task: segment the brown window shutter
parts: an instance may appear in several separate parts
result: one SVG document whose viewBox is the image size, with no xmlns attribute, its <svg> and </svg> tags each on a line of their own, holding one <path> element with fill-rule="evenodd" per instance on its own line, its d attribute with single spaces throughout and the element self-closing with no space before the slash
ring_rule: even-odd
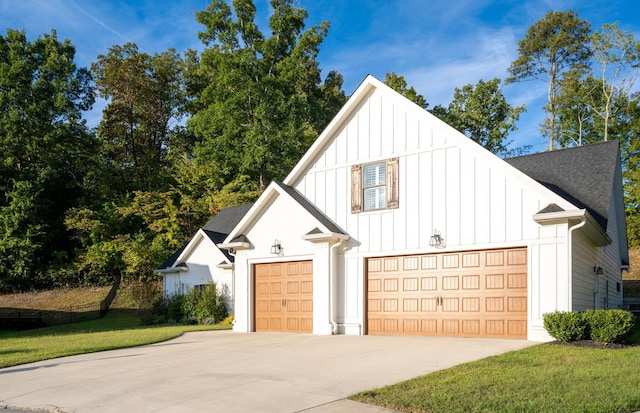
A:
<svg viewBox="0 0 640 413">
<path fill-rule="evenodd" d="M 351 171 L 351 213 L 360 213 L 362 210 L 362 181 L 361 165 L 353 165 Z"/>
<path fill-rule="evenodd" d="M 386 181 L 387 208 L 392 209 L 399 208 L 398 169 L 398 158 L 392 158 L 387 161 L 386 168 L 386 174 L 387 172 Z"/>
</svg>

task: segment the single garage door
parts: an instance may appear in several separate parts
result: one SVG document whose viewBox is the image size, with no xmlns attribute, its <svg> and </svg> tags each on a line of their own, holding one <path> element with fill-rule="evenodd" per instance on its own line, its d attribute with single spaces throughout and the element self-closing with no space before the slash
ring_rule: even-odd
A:
<svg viewBox="0 0 640 413">
<path fill-rule="evenodd" d="M 313 296 L 312 261 L 290 262 L 258 264 L 254 265 L 255 283 L 255 330 L 259 332 L 290 332 L 311 333 L 313 329 Z"/>
<path fill-rule="evenodd" d="M 367 324 L 368 334 L 393 335 L 435 335 L 473 337 L 515 338 L 527 339 L 527 252 L 526 248 L 489 250 L 394 257 L 369 258 L 367 262 L 368 292 Z"/>
</svg>

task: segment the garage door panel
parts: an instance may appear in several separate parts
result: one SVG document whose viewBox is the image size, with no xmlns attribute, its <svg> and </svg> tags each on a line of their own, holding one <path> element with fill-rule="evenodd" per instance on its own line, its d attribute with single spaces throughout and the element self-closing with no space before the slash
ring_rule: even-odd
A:
<svg viewBox="0 0 640 413">
<path fill-rule="evenodd" d="M 481 321 L 478 319 L 472 319 L 468 320 L 461 320 L 461 323 L 462 333 L 466 335 L 480 335 L 481 330 L 480 329 Z"/>
<path fill-rule="evenodd" d="M 438 299 L 436 298 L 422 298 L 421 301 L 421 310 L 424 312 L 433 312 L 437 311 L 437 307 Z"/>
<path fill-rule="evenodd" d="M 457 276 L 446 276 L 442 277 L 442 289 L 445 290 L 458 290 L 459 288 L 459 277 Z"/>
<path fill-rule="evenodd" d="M 418 312 L 419 310 L 419 299 L 417 298 L 406 298 L 404 299 L 403 300 L 403 310 L 405 313 L 410 312 Z"/>
<path fill-rule="evenodd" d="M 254 265 L 255 283 L 255 331 L 283 332 L 299 332 L 312 333 L 312 327 L 313 299 L 312 262 L 302 261 L 298 262 L 260 264 Z"/>
<path fill-rule="evenodd" d="M 486 289 L 504 289 L 505 284 L 504 281 L 504 274 L 487 274 L 485 277 L 485 283 Z"/>
<path fill-rule="evenodd" d="M 368 295 L 367 299 L 368 309 L 367 330 L 369 334 L 430 335 L 446 335 L 476 337 L 526 338 L 527 324 L 527 257 L 526 248 L 462 252 L 410 256 L 371 258 L 365 267 L 378 270 L 367 274 Z M 393 262 L 401 263 L 398 267 L 388 264 Z"/>
<path fill-rule="evenodd" d="M 509 289 L 522 289 L 527 288 L 527 273 L 511 273 L 506 275 L 508 280 L 507 284 Z"/>
<path fill-rule="evenodd" d="M 437 290 L 437 277 L 422 277 L 421 280 L 421 290 L 424 291 L 433 291 Z"/>
<path fill-rule="evenodd" d="M 473 275 L 462 276 L 462 289 L 465 290 L 476 290 L 480 289 L 480 276 L 475 274 Z"/>
</svg>

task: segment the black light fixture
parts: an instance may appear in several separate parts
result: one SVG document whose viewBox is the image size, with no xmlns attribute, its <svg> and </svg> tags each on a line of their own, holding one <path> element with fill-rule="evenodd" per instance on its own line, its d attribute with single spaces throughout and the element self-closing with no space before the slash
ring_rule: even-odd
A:
<svg viewBox="0 0 640 413">
<path fill-rule="evenodd" d="M 602 267 L 599 266 L 595 267 L 594 265 L 594 273 L 597 275 L 601 275 L 603 274 L 603 270 Z"/>
<path fill-rule="evenodd" d="M 273 245 L 271 246 L 270 253 L 273 254 L 278 255 L 282 254 L 282 247 L 279 240 L 275 239 Z"/>
<path fill-rule="evenodd" d="M 436 230 L 435 228 L 432 236 L 431 236 L 429 244 L 431 247 L 440 248 L 444 248 L 444 240 L 441 235 L 440 231 Z"/>
</svg>

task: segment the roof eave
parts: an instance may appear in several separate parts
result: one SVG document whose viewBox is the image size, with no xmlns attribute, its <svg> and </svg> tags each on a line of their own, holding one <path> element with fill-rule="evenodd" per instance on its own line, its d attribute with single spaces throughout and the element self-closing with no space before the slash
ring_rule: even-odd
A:
<svg viewBox="0 0 640 413">
<path fill-rule="evenodd" d="M 161 269 L 156 269 L 152 271 L 155 273 L 160 274 L 164 274 L 177 273 L 183 271 L 187 271 L 189 267 L 185 266 L 176 266 L 178 267 L 173 267 Z"/>
<path fill-rule="evenodd" d="M 566 223 L 580 220 L 584 217 L 586 220 L 587 225 L 585 227 L 588 236 L 598 247 L 610 245 L 613 242 L 606 232 L 586 209 L 578 209 L 576 210 L 554 212 L 533 214 L 534 221 L 541 225 L 550 225 Z"/>
<path fill-rule="evenodd" d="M 319 233 L 307 234 L 302 237 L 305 240 L 311 242 L 324 242 L 336 240 L 349 240 L 351 236 L 344 234 L 332 232 L 328 233 Z"/>
<path fill-rule="evenodd" d="M 232 249 L 239 250 L 243 250 L 251 248 L 251 244 L 248 242 L 231 242 L 227 243 L 223 243 L 217 244 L 217 247 L 221 249 L 231 250 Z"/>
</svg>

